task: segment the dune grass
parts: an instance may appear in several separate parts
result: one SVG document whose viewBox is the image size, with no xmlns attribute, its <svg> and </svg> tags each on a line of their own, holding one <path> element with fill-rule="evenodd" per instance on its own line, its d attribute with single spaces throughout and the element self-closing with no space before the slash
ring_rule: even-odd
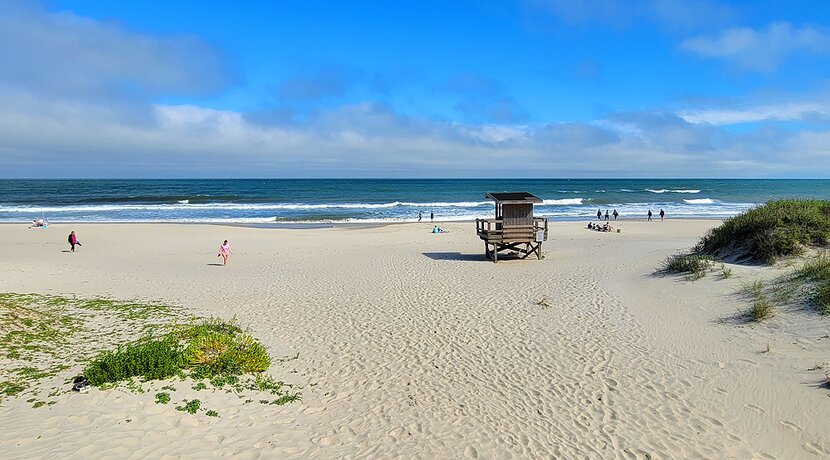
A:
<svg viewBox="0 0 830 460">
<path fill-rule="evenodd" d="M 693 281 L 704 277 L 712 265 L 712 261 L 711 257 L 705 255 L 689 254 L 676 254 L 667 257 L 661 264 L 661 270 L 663 273 L 678 274 L 686 274 L 687 278 Z"/>
<path fill-rule="evenodd" d="M 815 259 L 807 261 L 802 267 L 796 269 L 791 277 L 792 282 L 800 282 L 808 285 L 806 294 L 807 300 L 817 308 L 822 315 L 830 315 L 830 256 L 824 255 Z"/>
<path fill-rule="evenodd" d="M 807 247 L 827 247 L 830 242 L 830 201 L 824 200 L 774 200 L 724 221 L 722 225 L 712 230 L 700 240 L 694 251 L 697 254 L 722 258 L 733 257 L 739 260 L 770 264 L 783 257 L 801 254 Z"/>
</svg>

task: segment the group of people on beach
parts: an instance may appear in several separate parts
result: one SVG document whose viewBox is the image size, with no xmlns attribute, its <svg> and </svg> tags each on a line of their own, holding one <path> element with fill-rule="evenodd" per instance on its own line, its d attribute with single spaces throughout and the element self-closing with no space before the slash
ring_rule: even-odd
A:
<svg viewBox="0 0 830 460">
<path fill-rule="evenodd" d="M 589 222 L 587 228 L 593 230 L 604 232 L 611 232 L 615 230 L 615 228 L 608 222 L 606 222 L 602 225 L 598 224 L 600 223 L 595 224 L 591 222 Z"/>
<path fill-rule="evenodd" d="M 615 208 L 611 214 L 606 208 L 604 215 L 604 221 L 610 221 L 610 218 L 612 215 L 615 222 L 620 214 Z M 653 214 L 650 208 L 647 213 L 647 221 L 653 221 Z M 598 220 L 603 220 L 603 214 L 601 209 L 598 209 L 596 215 Z M 665 217 L 665 211 L 662 209 L 660 209 L 658 214 L 662 222 Z"/>
<path fill-rule="evenodd" d="M 654 219 L 652 218 L 653 216 L 652 212 L 649 208 L 647 215 L 647 219 L 648 221 L 652 221 Z M 663 209 L 660 209 L 659 212 L 659 216 L 661 221 L 663 221 L 665 216 L 665 213 Z"/>
</svg>

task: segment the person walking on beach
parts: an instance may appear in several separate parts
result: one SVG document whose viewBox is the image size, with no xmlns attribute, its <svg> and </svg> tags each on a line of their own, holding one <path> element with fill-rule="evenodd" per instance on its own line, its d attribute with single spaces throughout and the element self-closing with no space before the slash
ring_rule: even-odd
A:
<svg viewBox="0 0 830 460">
<path fill-rule="evenodd" d="M 662 222 L 664 219 L 665 213 L 663 209 L 660 209 L 659 215 L 661 219 Z"/>
<path fill-rule="evenodd" d="M 609 221 L 609 212 L 606 208 L 605 215 L 605 221 Z"/>
<path fill-rule="evenodd" d="M 597 220 L 601 220 L 602 216 L 601 210 L 598 209 L 597 214 Z"/>
<path fill-rule="evenodd" d="M 227 264 L 229 255 L 232 253 L 231 249 L 229 245 L 228 240 L 224 240 L 223 244 L 220 247 L 218 256 L 222 256 L 223 258 L 223 265 L 226 266 Z"/>
<path fill-rule="evenodd" d="M 434 214 L 431 210 L 430 215 L 430 221 L 433 222 L 434 218 Z"/>
<path fill-rule="evenodd" d="M 616 209 L 614 209 L 612 214 L 615 221 L 616 221 L 619 215 L 619 214 Z"/>
<path fill-rule="evenodd" d="M 75 246 L 81 246 L 81 243 L 78 241 L 74 231 L 71 231 L 71 232 L 68 237 L 68 242 L 70 245 L 70 251 L 73 252 L 75 251 Z"/>
<path fill-rule="evenodd" d="M 421 222 L 422 218 L 422 213 L 423 212 L 419 211 L 418 216 L 418 222 Z"/>
<path fill-rule="evenodd" d="M 652 221 L 652 212 L 649 208 L 647 215 L 647 221 Z"/>
</svg>

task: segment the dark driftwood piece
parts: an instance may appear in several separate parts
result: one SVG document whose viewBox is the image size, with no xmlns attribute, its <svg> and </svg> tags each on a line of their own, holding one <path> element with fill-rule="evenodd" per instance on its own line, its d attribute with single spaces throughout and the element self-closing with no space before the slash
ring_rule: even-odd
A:
<svg viewBox="0 0 830 460">
<path fill-rule="evenodd" d="M 548 219 L 533 216 L 533 203 L 542 203 L 541 199 L 527 192 L 511 192 L 509 193 L 488 193 L 484 196 L 495 201 L 495 219 L 476 219 L 477 234 L 485 242 L 485 256 L 494 262 L 498 262 L 498 252 L 510 250 L 516 251 L 522 260 L 533 254 L 542 259 L 542 243 L 547 240 L 548 230 Z"/>
</svg>

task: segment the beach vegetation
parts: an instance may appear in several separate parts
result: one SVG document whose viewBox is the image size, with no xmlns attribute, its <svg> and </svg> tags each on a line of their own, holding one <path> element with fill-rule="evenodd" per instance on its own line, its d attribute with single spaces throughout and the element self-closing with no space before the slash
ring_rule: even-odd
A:
<svg viewBox="0 0 830 460">
<path fill-rule="evenodd" d="M 790 279 L 795 282 L 800 282 L 805 285 L 807 301 L 816 307 L 822 315 L 830 315 L 830 256 L 823 255 L 814 259 L 808 261 L 799 268 L 795 270 Z"/>
<path fill-rule="evenodd" d="M 201 405 L 201 401 L 198 399 L 191 400 L 184 400 L 182 405 L 174 407 L 177 411 L 181 411 L 186 412 L 190 414 L 195 414 L 200 409 Z"/>
<path fill-rule="evenodd" d="M 727 279 L 731 278 L 733 274 L 732 269 L 728 267 L 724 264 L 722 263 L 720 266 L 721 274 L 720 272 L 721 279 Z"/>
<path fill-rule="evenodd" d="M 0 400 L 25 395 L 34 407 L 55 404 L 49 399 L 65 392 L 81 378 L 102 390 L 123 386 L 132 393 L 142 394 L 153 389 L 153 381 L 175 378 L 196 380 L 194 388 L 199 389 L 231 387 L 227 391 L 240 394 L 248 391 L 269 393 L 282 401 L 300 400 L 299 393 L 285 391 L 292 387 L 262 374 L 273 362 L 282 363 L 295 359 L 300 355 L 272 360 L 264 346 L 234 321 L 189 318 L 177 308 L 154 304 L 31 294 L 0 293 L 0 355 L 4 358 L 0 364 Z M 155 395 L 156 404 L 168 404 L 175 386 L 167 382 Z"/>
<path fill-rule="evenodd" d="M 720 226 L 712 230 L 703 237 L 695 248 L 695 253 L 722 258 L 733 258 L 737 260 L 766 264 L 770 264 L 782 257 L 800 255 L 806 248 L 827 247 L 830 242 L 830 200 L 789 199 L 787 200 L 773 200 L 743 213 L 725 220 Z"/>
<path fill-rule="evenodd" d="M 687 278 L 693 281 L 704 277 L 712 265 L 712 261 L 711 257 L 703 255 L 682 253 L 669 256 L 662 262 L 662 272 L 673 274 L 685 274 Z"/>
<path fill-rule="evenodd" d="M 208 410 L 206 413 L 207 416 L 212 417 L 218 417 L 219 415 L 219 413 L 215 410 Z"/>
<path fill-rule="evenodd" d="M 114 350 L 103 352 L 86 367 L 84 374 L 92 385 L 122 381 L 137 377 L 147 380 L 156 380 L 169 378 L 186 370 L 195 378 L 212 378 L 223 375 L 235 375 L 265 371 L 270 365 L 270 359 L 265 348 L 248 333 L 244 332 L 237 325 L 213 319 L 208 319 L 189 326 L 178 326 L 170 332 L 158 337 L 147 337 L 120 346 Z"/>
<path fill-rule="evenodd" d="M 759 322 L 772 317 L 776 315 L 776 309 L 768 299 L 764 296 L 754 300 L 748 314 L 750 319 L 755 322 Z"/>
</svg>

